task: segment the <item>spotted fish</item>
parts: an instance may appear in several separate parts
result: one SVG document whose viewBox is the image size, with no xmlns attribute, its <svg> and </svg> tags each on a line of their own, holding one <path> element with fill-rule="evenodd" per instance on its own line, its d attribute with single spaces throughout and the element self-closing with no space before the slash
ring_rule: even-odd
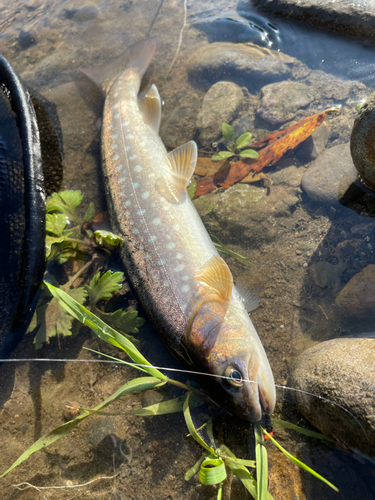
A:
<svg viewBox="0 0 375 500">
<path fill-rule="evenodd" d="M 145 309 L 171 349 L 186 363 L 198 370 L 220 377 L 201 377 L 200 382 L 211 398 L 230 412 L 252 421 L 259 421 L 264 410 L 269 415 L 275 407 L 275 388 L 272 372 L 263 347 L 241 299 L 233 284 L 232 275 L 226 263 L 218 254 L 186 191 L 195 167 L 197 156 L 197 145 L 192 141 L 168 153 L 159 136 L 161 113 L 161 100 L 155 84 L 144 94 L 139 94 L 141 80 L 154 55 L 156 45 L 154 40 L 147 40 L 134 45 L 126 55 L 126 66 L 117 74 L 109 75 L 103 83 L 103 88 L 106 93 L 102 131 L 102 159 L 107 198 L 113 229 L 123 236 L 125 242 L 121 249 L 122 258 L 130 278 Z"/>
</svg>

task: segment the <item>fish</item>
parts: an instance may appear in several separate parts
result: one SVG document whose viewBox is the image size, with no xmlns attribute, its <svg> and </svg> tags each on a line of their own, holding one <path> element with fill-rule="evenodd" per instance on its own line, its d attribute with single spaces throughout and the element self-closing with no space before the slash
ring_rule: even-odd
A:
<svg viewBox="0 0 375 500">
<path fill-rule="evenodd" d="M 29 324 L 38 301 L 39 288 L 45 271 L 45 195 L 42 156 L 37 119 L 30 94 L 16 71 L 4 57 L 0 54 L 0 103 L 1 109 L 0 132 L 0 233 L 1 237 L 0 254 L 0 359 L 8 357 L 21 339 Z"/>
<path fill-rule="evenodd" d="M 239 293 L 234 285 L 231 272 L 225 261 L 220 257 L 187 193 L 197 160 L 197 146 L 193 140 L 168 153 L 159 135 L 162 105 L 159 93 L 155 85 L 140 94 L 142 78 L 153 58 L 156 48 L 156 40 L 148 39 L 137 43 L 126 52 L 122 64 L 120 60 L 102 78 L 101 83 L 105 96 L 101 138 L 102 170 L 112 229 L 123 237 L 121 256 L 131 282 L 146 312 L 170 349 L 184 364 L 207 375 L 198 377 L 200 383 L 210 398 L 229 412 L 253 422 L 259 421 L 264 413 L 272 414 L 276 403 L 275 386 L 272 371 L 264 349 Z"/>
</svg>

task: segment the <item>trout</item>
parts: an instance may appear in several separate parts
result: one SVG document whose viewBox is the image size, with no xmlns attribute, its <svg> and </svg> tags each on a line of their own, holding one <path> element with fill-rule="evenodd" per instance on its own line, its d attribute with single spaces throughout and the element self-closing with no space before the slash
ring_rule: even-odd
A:
<svg viewBox="0 0 375 500">
<path fill-rule="evenodd" d="M 188 187 L 196 165 L 197 149 L 195 142 L 191 141 L 168 153 L 160 138 L 161 100 L 156 86 L 152 85 L 147 92 L 139 95 L 141 80 L 153 57 L 156 47 L 155 40 L 150 39 L 134 45 L 128 51 L 121 64 L 118 61 L 101 86 L 106 94 L 102 127 L 102 167 L 112 228 L 123 237 L 124 243 L 121 248 L 121 256 L 130 279 L 140 300 L 155 326 L 176 356 L 195 370 L 211 375 L 199 377 L 199 382 L 210 397 L 229 412 L 254 422 L 260 421 L 263 411 L 271 415 L 276 401 L 274 380 L 266 354 L 241 297 L 234 286 L 231 272 L 224 260 L 219 256 L 187 192 Z"/>
</svg>

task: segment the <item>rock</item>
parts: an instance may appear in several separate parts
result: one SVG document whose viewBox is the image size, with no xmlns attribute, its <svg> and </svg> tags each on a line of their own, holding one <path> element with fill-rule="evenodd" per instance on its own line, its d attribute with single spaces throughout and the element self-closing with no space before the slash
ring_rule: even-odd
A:
<svg viewBox="0 0 375 500">
<path fill-rule="evenodd" d="M 350 148 L 353 161 L 356 168 L 364 184 L 374 191 L 375 189 L 375 147 L 374 138 L 375 116 L 375 92 L 361 108 L 353 126 L 350 142 Z"/>
<path fill-rule="evenodd" d="M 287 185 L 293 187 L 299 187 L 301 183 L 301 180 L 305 172 L 305 168 L 298 168 L 293 165 L 282 169 L 274 173 L 267 175 L 272 181 L 274 185 Z"/>
<path fill-rule="evenodd" d="M 261 90 L 261 98 L 260 107 L 257 114 L 264 120 L 275 126 L 293 119 L 297 110 L 306 106 L 314 100 L 315 96 L 311 88 L 304 84 L 298 82 L 284 81 L 264 86 Z"/>
<path fill-rule="evenodd" d="M 219 42 L 202 47 L 191 55 L 187 63 L 187 71 L 191 82 L 196 84 L 197 79 L 206 82 L 222 80 L 224 76 L 226 80 L 234 81 L 254 89 L 259 89 L 262 85 L 287 78 L 291 72 L 291 66 L 295 63 L 295 59 L 280 52 L 275 51 L 251 45 L 237 44 Z"/>
<path fill-rule="evenodd" d="M 325 435 L 332 438 L 349 447 L 357 449 L 371 456 L 375 457 L 375 399 L 374 395 L 375 379 L 375 339 L 337 339 L 324 342 L 307 350 L 298 357 L 291 378 L 291 386 L 327 399 L 336 405 L 309 395 L 293 391 L 293 397 L 300 412 L 316 427 Z M 335 405 L 343 406 L 346 411 Z"/>
<path fill-rule="evenodd" d="M 357 320 L 369 321 L 373 314 L 375 306 L 375 265 L 371 264 L 367 266 L 360 272 L 353 276 L 340 292 L 334 301 L 339 308 L 344 316 L 353 317 Z"/>
<path fill-rule="evenodd" d="M 222 81 L 215 84 L 211 87 L 205 96 L 203 102 L 202 107 L 199 113 L 197 121 L 198 137 L 200 143 L 204 146 L 208 146 L 214 141 L 220 138 L 222 133 L 222 122 L 231 123 L 240 108 L 244 96 L 240 88 L 235 84 L 231 82 L 226 82 Z"/>
<path fill-rule="evenodd" d="M 194 123 L 192 119 L 196 113 L 195 107 L 188 103 L 183 103 L 179 106 L 173 109 L 162 121 L 160 129 L 160 136 L 165 144 L 169 147 L 175 148 L 192 139 L 194 131 Z"/>
<path fill-rule="evenodd" d="M 302 188 L 312 200 L 334 205 L 339 203 L 343 198 L 348 189 L 357 178 L 357 172 L 354 166 L 350 154 L 348 143 L 332 147 L 327 150 L 314 161 L 302 178 Z"/>
<path fill-rule="evenodd" d="M 331 127 L 329 123 L 324 121 L 320 126 L 316 128 L 314 132 L 298 147 L 296 151 L 296 155 L 303 161 L 309 161 L 318 157 L 324 150 L 330 136 L 331 131 Z"/>
<path fill-rule="evenodd" d="M 324 261 L 313 263 L 309 266 L 309 271 L 316 285 L 322 288 L 329 286 L 335 288 L 341 283 L 341 276 L 346 267 L 345 263 L 334 264 Z"/>
<path fill-rule="evenodd" d="M 275 14 L 304 21 L 313 25 L 336 31 L 347 35 L 360 36 L 375 39 L 375 6 L 373 2 L 365 0 L 360 1 L 356 0 L 326 1 L 328 0 L 253 0 L 254 7 L 261 7 L 271 11 Z"/>
<path fill-rule="evenodd" d="M 79 9 L 65 10 L 65 15 L 67 19 L 74 19 L 75 21 L 82 22 L 88 21 L 96 18 L 99 13 L 99 8 L 95 5 L 89 5 L 91 4 L 80 7 Z"/>
</svg>

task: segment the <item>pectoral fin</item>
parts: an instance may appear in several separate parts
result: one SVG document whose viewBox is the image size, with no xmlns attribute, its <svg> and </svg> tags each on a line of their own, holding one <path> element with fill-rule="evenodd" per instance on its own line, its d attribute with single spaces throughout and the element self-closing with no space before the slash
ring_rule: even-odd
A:
<svg viewBox="0 0 375 500">
<path fill-rule="evenodd" d="M 233 283 L 233 278 L 230 270 L 227 264 L 221 257 L 215 255 L 205 263 L 194 275 L 194 279 L 201 282 L 214 289 L 224 301 L 229 301 L 231 298 Z"/>
<path fill-rule="evenodd" d="M 186 189 L 189 184 L 195 168 L 197 159 L 197 147 L 195 141 L 191 141 L 170 152 L 163 160 L 162 167 L 169 175 L 164 180 L 170 196 L 177 202 L 181 201 L 186 193 Z"/>
<path fill-rule="evenodd" d="M 147 93 L 139 98 L 139 108 L 145 122 L 146 123 L 151 126 L 154 131 L 159 135 L 159 130 L 161 118 L 161 101 L 159 93 L 156 86 L 153 84 L 150 88 Z"/>
</svg>

